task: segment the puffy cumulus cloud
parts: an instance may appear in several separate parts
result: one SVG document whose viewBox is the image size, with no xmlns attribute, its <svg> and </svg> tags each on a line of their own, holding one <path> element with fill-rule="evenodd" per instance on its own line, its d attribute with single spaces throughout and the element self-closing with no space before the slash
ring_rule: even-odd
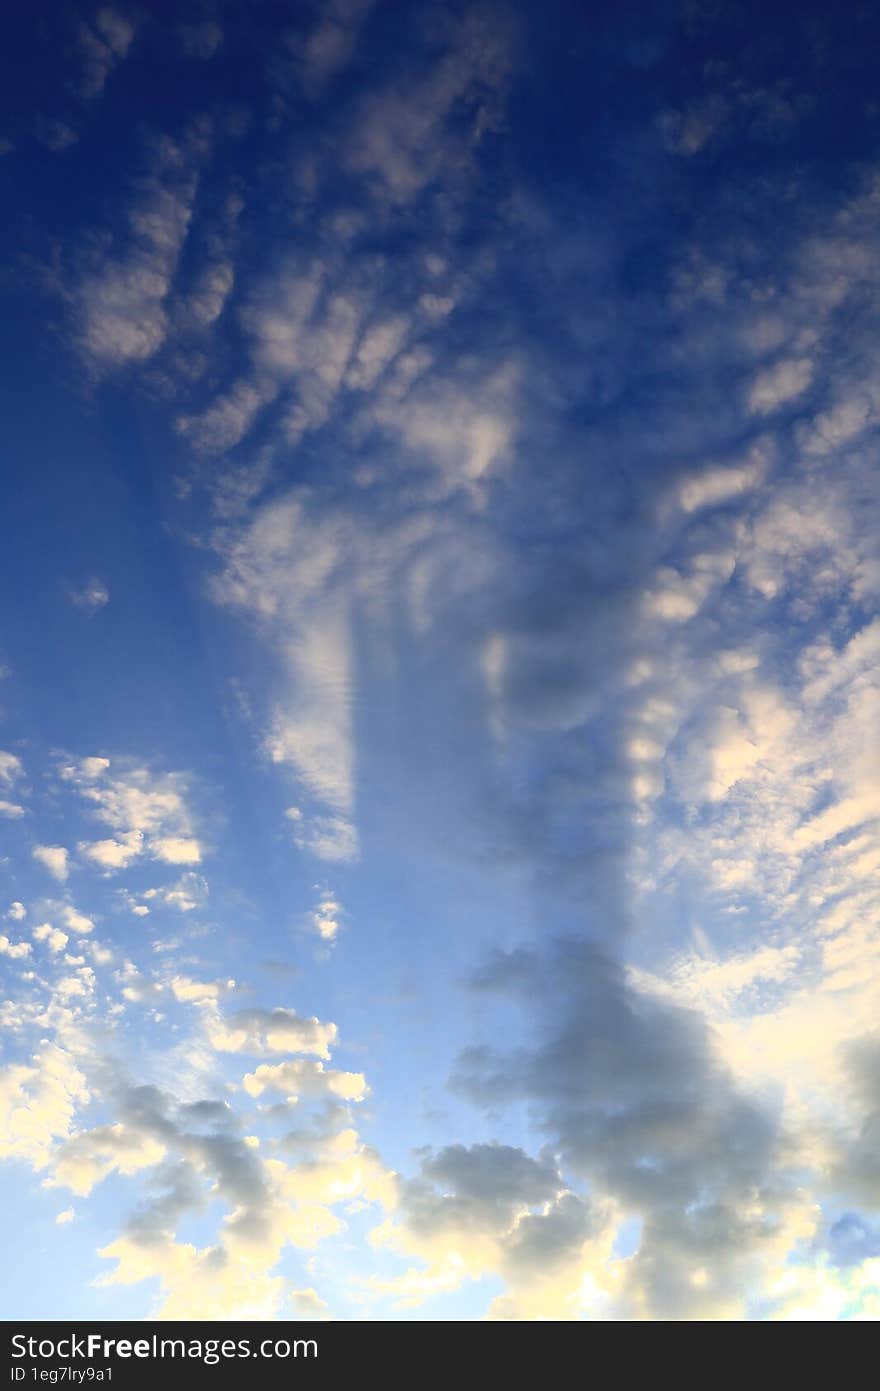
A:
<svg viewBox="0 0 880 1391">
<path fill-rule="evenodd" d="M 128 1176 L 159 1163 L 165 1154 L 165 1146 L 158 1137 L 140 1133 L 119 1123 L 80 1132 L 63 1144 L 54 1159 L 52 1184 L 69 1189 L 78 1196 L 87 1196 L 97 1184 L 113 1171 Z"/>
<path fill-rule="evenodd" d="M 271 1010 L 255 1008 L 240 1010 L 222 1017 L 218 1014 L 210 1020 L 207 1026 L 208 1036 L 213 1047 L 222 1052 L 261 1054 L 266 1053 L 312 1053 L 323 1059 L 329 1059 L 330 1047 L 337 1038 L 337 1025 L 323 1022 L 314 1017 L 305 1019 L 289 1008 L 278 1007 Z"/>
<path fill-rule="evenodd" d="M 209 1005 L 216 1001 L 225 987 L 223 983 L 217 982 L 202 982 L 180 975 L 172 978 L 169 983 L 169 987 L 176 1000 L 183 1003 L 205 1004 Z"/>
<path fill-rule="evenodd" d="M 39 942 L 45 942 L 49 950 L 54 954 L 60 953 L 67 946 L 69 939 L 68 934 L 54 927 L 49 923 L 43 923 L 35 927 L 32 934 L 34 939 Z"/>
<path fill-rule="evenodd" d="M 349 1105 L 367 1092 L 364 1077 L 323 1066 L 337 1038 L 336 1027 L 286 1008 L 221 1011 L 222 996 L 235 982 L 195 979 L 162 953 L 158 968 L 143 973 L 131 961 L 112 973 L 122 998 L 195 1007 L 195 1021 L 174 1048 L 162 1041 L 149 1049 L 137 1072 L 174 1078 L 170 1088 L 131 1080 L 117 1059 L 119 998 L 105 975 L 100 1055 L 89 1022 L 109 953 L 92 953 L 95 970 L 71 951 L 68 935 L 46 921 L 33 929 L 33 937 L 54 959 L 42 961 L 46 976 L 0 1011 L 0 1025 L 22 1032 L 39 1029 L 44 1041 L 32 1060 L 11 1065 L 0 1073 L 0 1157 L 24 1160 L 44 1176 L 44 1185 L 87 1199 L 109 1178 L 135 1196 L 119 1233 L 100 1252 L 110 1264 L 106 1284 L 157 1279 L 159 1317 L 281 1316 L 292 1288 L 278 1266 L 288 1246 L 309 1250 L 345 1229 L 345 1214 L 370 1204 L 392 1205 L 396 1197 L 394 1178 L 348 1124 Z M 232 1054 L 251 1053 L 279 1059 L 279 1067 L 258 1068 L 244 1090 L 224 1080 Z M 294 1078 L 300 1113 L 305 1113 L 308 1138 L 300 1143 L 274 1133 L 288 1124 Z M 195 1215 L 215 1229 L 205 1246 L 191 1245 L 179 1237 L 180 1225 Z M 75 931 L 76 910 L 68 904 L 47 904 L 54 920 Z M 253 1107 L 252 1098 L 267 1090 L 282 1090 L 282 1104 Z M 97 778 L 105 771 L 99 764 L 88 770 Z M 91 1101 L 89 1120 L 83 1124 L 83 1108 Z M 297 1151 L 295 1164 L 281 1157 Z"/>
<path fill-rule="evenodd" d="M 76 344 L 88 367 L 100 374 L 150 360 L 162 346 L 170 329 L 170 301 L 177 264 L 189 229 L 197 184 L 197 169 L 206 151 L 206 132 L 198 127 L 178 142 L 165 138 L 156 146 L 151 173 L 143 178 L 129 215 L 127 235 L 117 252 L 108 246 L 102 254 L 92 252 L 93 263 L 65 291 L 73 312 Z"/>
<path fill-rule="evenodd" d="M 178 865 L 196 864 L 201 862 L 202 854 L 201 845 L 195 838 L 187 837 L 156 837 L 151 841 L 150 848 L 154 858 L 169 864 Z"/>
<path fill-rule="evenodd" d="M 295 1317 L 302 1319 L 315 1320 L 329 1320 L 331 1316 L 328 1303 L 311 1287 L 291 1291 L 289 1298 L 290 1306 Z"/>
<path fill-rule="evenodd" d="M 392 1217 L 373 1232 L 373 1243 L 421 1261 L 398 1277 L 368 1277 L 363 1288 L 367 1297 L 391 1297 L 397 1308 L 416 1307 L 433 1294 L 459 1287 L 464 1281 L 492 1274 L 502 1278 L 506 1290 L 491 1303 L 487 1316 L 494 1319 L 581 1318 L 602 1308 L 620 1274 L 609 1255 L 613 1231 L 608 1205 L 593 1205 L 569 1190 L 556 1164 L 547 1158 L 535 1160 L 519 1148 L 493 1143 L 449 1146 L 424 1158 L 420 1178 L 400 1182 L 398 1205 Z"/>
<path fill-rule="evenodd" d="M 160 1294 L 155 1313 L 160 1318 L 277 1317 L 290 1287 L 276 1268 L 288 1244 L 308 1250 L 344 1228 L 334 1209 L 339 1203 L 394 1203 L 393 1178 L 351 1129 L 327 1137 L 320 1156 L 291 1167 L 279 1159 L 263 1159 L 258 1138 L 241 1134 L 241 1122 L 227 1102 L 205 1099 L 185 1104 L 156 1087 L 124 1085 L 113 1097 L 120 1120 L 73 1137 L 61 1150 L 54 1181 L 84 1192 L 110 1172 L 134 1174 L 148 1169 L 143 1199 L 131 1214 L 120 1236 L 103 1248 L 99 1254 L 116 1263 L 101 1284 L 129 1284 L 158 1277 Z M 209 1203 L 219 1201 L 223 1211 L 215 1241 L 201 1248 L 177 1239 L 176 1232 L 186 1214 L 205 1212 Z"/>
<path fill-rule="evenodd" d="M 0 955 L 4 955 L 12 959 L 21 959 L 30 955 L 32 950 L 31 944 L 26 942 L 13 942 L 4 934 L 0 934 Z"/>
<path fill-rule="evenodd" d="M 341 1230 L 341 1222 L 328 1207 L 317 1203 L 298 1206 L 278 1198 L 271 1189 L 260 1209 L 242 1208 L 226 1222 L 220 1244 L 201 1248 L 160 1235 L 148 1242 L 126 1234 L 102 1249 L 99 1254 L 117 1262 L 112 1273 L 101 1278 L 100 1284 L 129 1284 L 158 1277 L 161 1294 L 155 1315 L 161 1319 L 274 1318 L 282 1314 L 288 1284 L 282 1275 L 272 1273 L 288 1244 L 308 1249 Z"/>
<path fill-rule="evenodd" d="M 106 606 L 111 598 L 107 585 L 99 578 L 93 577 L 79 590 L 73 590 L 70 594 L 71 602 L 77 607 L 90 611 L 95 611 Z"/>
<path fill-rule="evenodd" d="M 234 1119 L 225 1105 L 208 1101 L 181 1107 L 170 1096 L 152 1087 L 126 1087 L 116 1098 L 120 1121 L 76 1135 L 61 1149 L 53 1181 L 84 1194 L 111 1171 L 131 1175 L 147 1169 L 152 1176 L 148 1197 L 135 1209 L 122 1235 L 100 1253 L 118 1263 L 105 1282 L 130 1283 L 159 1274 L 165 1287 L 165 1316 L 173 1317 L 184 1307 L 187 1317 L 208 1317 L 209 1298 L 227 1313 L 271 1312 L 258 1298 L 259 1289 L 275 1289 L 266 1269 L 277 1262 L 286 1238 L 274 1232 L 271 1194 L 259 1159 L 236 1133 Z M 174 1230 L 187 1212 L 201 1209 L 212 1186 L 231 1214 L 225 1241 L 233 1247 L 233 1257 L 224 1246 L 197 1250 L 174 1241 Z"/>
<path fill-rule="evenodd" d="M 103 869 L 110 871 L 125 868 L 133 860 L 138 858 L 143 852 L 143 833 L 137 830 L 121 834 L 118 839 L 108 838 L 92 842 L 80 842 L 77 848 L 81 855 Z"/>
<path fill-rule="evenodd" d="M 163 996 L 180 1004 L 193 1006 L 205 1017 L 211 1016 L 216 1011 L 217 1001 L 226 993 L 234 989 L 236 984 L 235 980 L 200 980 L 180 972 L 173 973 L 170 969 L 141 971 L 131 960 L 124 962 L 116 972 L 116 978 L 122 986 L 122 997 L 132 1003 L 157 1003 Z M 153 949 L 163 952 L 174 949 L 177 944 L 173 942 L 158 945 Z"/>
<path fill-rule="evenodd" d="M 0 816 L 13 820 L 18 820 L 26 815 L 26 810 L 21 804 L 8 801 L 0 798 Z"/>
<path fill-rule="evenodd" d="M 70 1050 L 54 1043 L 47 1043 L 29 1062 L 12 1064 L 0 1070 L 0 1157 L 22 1159 L 39 1172 L 49 1165 L 56 1145 L 68 1136 L 79 1108 L 88 1102 L 89 1094 L 85 1076 Z"/>
<path fill-rule="evenodd" d="M 69 875 L 69 852 L 65 847 L 44 845 L 38 845 L 33 848 L 32 855 L 55 879 L 62 883 L 66 882 Z"/>
<path fill-rule="evenodd" d="M 161 1292 L 160 1301 L 153 1315 L 161 1319 L 211 1320 L 224 1319 L 271 1319 L 277 1317 L 283 1302 L 285 1284 L 284 1277 L 267 1272 L 280 1259 L 282 1242 L 276 1243 L 268 1257 L 263 1249 L 254 1254 L 237 1248 L 231 1255 L 225 1248 L 202 1248 L 165 1238 L 144 1244 L 123 1235 L 101 1249 L 99 1255 L 116 1262 L 113 1272 L 99 1277 L 99 1285 L 128 1285 L 157 1279 Z"/>
<path fill-rule="evenodd" d="M 43 907 L 51 918 L 59 922 L 73 934 L 84 936 L 92 933 L 95 925 L 93 919 L 82 913 L 72 903 L 53 900 L 44 900 Z M 34 929 L 33 935 L 38 940 L 51 940 L 52 934 L 55 930 L 51 922 L 47 922 Z"/>
<path fill-rule="evenodd" d="M 533 1106 L 536 1122 L 547 1132 L 567 1169 L 643 1221 L 639 1250 L 626 1263 L 625 1279 L 615 1297 L 617 1311 L 632 1317 L 743 1317 L 748 1309 L 749 1292 L 784 1261 L 790 1249 L 814 1231 L 817 1214 L 786 1168 L 786 1143 L 773 1112 L 737 1085 L 713 1049 L 710 1034 L 697 1014 L 633 990 L 619 966 L 585 943 L 569 940 L 544 953 L 498 955 L 479 979 L 479 986 L 523 994 L 535 1003 L 540 1024 L 535 1042 L 507 1052 L 477 1047 L 462 1056 L 456 1085 L 489 1107 L 520 1098 Z"/>
<path fill-rule="evenodd" d="M 27 916 L 27 911 L 23 903 L 17 900 L 11 903 L 6 915 L 7 918 L 13 921 L 21 921 Z"/>
<path fill-rule="evenodd" d="M 290 1102 L 300 1098 L 331 1097 L 347 1101 L 361 1101 L 367 1093 L 366 1079 L 362 1074 L 325 1069 L 323 1063 L 297 1059 L 276 1064 L 262 1064 L 242 1079 L 242 1085 L 249 1096 L 258 1097 L 268 1090 L 280 1093 Z"/>
<path fill-rule="evenodd" d="M 126 867 L 141 856 L 148 856 L 163 863 L 178 865 L 199 864 L 202 858 L 202 844 L 194 834 L 193 819 L 187 801 L 188 787 L 186 778 L 180 773 L 159 774 L 125 761 L 92 757 L 63 765 L 59 771 L 62 781 L 74 787 L 97 819 L 110 827 L 114 833 L 112 837 L 78 844 L 80 854 L 109 873 Z"/>
</svg>

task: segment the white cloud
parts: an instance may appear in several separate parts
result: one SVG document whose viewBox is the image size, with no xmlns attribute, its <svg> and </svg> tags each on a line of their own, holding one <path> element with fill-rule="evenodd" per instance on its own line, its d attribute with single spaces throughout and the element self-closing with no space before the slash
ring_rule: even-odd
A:
<svg viewBox="0 0 880 1391">
<path fill-rule="evenodd" d="M 645 594 L 643 600 L 644 610 L 647 615 L 670 623 L 685 623 L 694 618 L 708 600 L 732 576 L 737 557 L 731 552 L 721 551 L 695 555 L 687 565 L 687 572 L 667 565 L 658 568 L 653 585 Z"/>
<path fill-rule="evenodd" d="M 184 874 L 173 884 L 167 887 L 145 891 L 143 896 L 151 901 L 158 900 L 181 913 L 188 913 L 204 905 L 208 894 L 208 883 L 202 876 L 190 871 Z M 141 907 L 140 914 L 145 915 L 149 910 L 145 907 Z M 138 913 L 138 908 L 134 908 L 134 912 Z"/>
<path fill-rule="evenodd" d="M 75 606 L 94 611 L 108 605 L 110 598 L 109 589 L 103 581 L 97 578 L 91 578 L 81 590 L 71 592 L 70 597 L 72 602 Z"/>
<path fill-rule="evenodd" d="M 192 817 L 186 800 L 188 788 L 185 778 L 179 773 L 153 775 L 149 770 L 124 761 L 99 758 L 90 758 L 61 767 L 60 774 L 62 780 L 73 785 L 92 809 L 96 817 L 115 832 L 112 838 L 79 843 L 80 854 L 110 873 L 126 867 L 143 854 L 168 864 L 187 865 L 200 863 L 203 852 L 202 844 L 193 834 Z"/>
<path fill-rule="evenodd" d="M 20 759 L 15 755 L 7 751 L 0 750 L 0 785 L 8 788 L 23 775 L 23 767 Z"/>
<path fill-rule="evenodd" d="M 200 416 L 179 416 L 175 427 L 198 453 L 221 454 L 231 449 L 241 441 L 252 427 L 259 413 L 275 396 L 277 390 L 272 383 L 257 384 L 242 380 L 233 385 L 225 394 L 217 398 Z"/>
<path fill-rule="evenodd" d="M 74 934 L 85 935 L 91 933 L 95 927 L 92 919 L 76 910 L 72 905 L 65 904 L 61 905 L 49 905 L 55 913 Z"/>
<path fill-rule="evenodd" d="M 482 502 L 481 486 L 510 459 L 517 423 L 515 396 L 519 373 L 512 361 L 473 381 L 478 369 L 475 363 L 465 381 L 445 380 L 436 374 L 402 392 L 393 380 L 367 408 L 368 419 L 396 438 L 412 468 L 433 470 L 430 492 L 443 494 L 464 488 L 479 506 Z"/>
<path fill-rule="evenodd" d="M 359 852 L 359 840 L 356 827 L 345 818 L 336 816 L 305 816 L 299 808 L 289 808 L 285 814 L 293 823 L 294 842 L 298 848 L 306 851 L 327 862 L 349 862 L 357 859 Z"/>
<path fill-rule="evenodd" d="M 78 846 L 79 853 L 101 867 L 110 870 L 123 868 L 143 853 L 143 833 L 136 830 L 122 834 L 119 840 L 110 838 L 92 842 L 80 842 Z"/>
<path fill-rule="evenodd" d="M 314 1054 L 323 1059 L 329 1058 L 329 1051 L 337 1036 L 337 1026 L 332 1023 L 324 1024 L 316 1018 L 302 1018 L 292 1010 L 279 1007 L 273 1010 L 245 1009 L 224 1017 L 217 1015 L 210 1018 L 207 1024 L 208 1036 L 213 1047 L 222 1052 L 240 1052 L 256 1054 L 286 1052 Z"/>
<path fill-rule="evenodd" d="M 50 951 L 56 954 L 61 952 L 67 945 L 69 939 L 67 934 L 48 923 L 43 923 L 33 929 L 32 936 L 37 941 L 46 943 Z"/>
<path fill-rule="evenodd" d="M 330 1318 L 329 1307 L 328 1303 L 318 1295 L 312 1287 L 292 1291 L 289 1297 L 291 1307 L 295 1316 L 300 1319 L 317 1320 L 326 1320 Z"/>
<path fill-rule="evenodd" d="M 767 450 L 756 448 L 745 462 L 726 466 L 711 466 L 695 471 L 678 485 L 678 498 L 681 508 L 687 513 L 729 502 L 756 487 L 765 475 L 767 464 Z"/>
<path fill-rule="evenodd" d="M 38 845 L 32 849 L 32 856 L 45 867 L 52 876 L 61 882 L 65 882 L 69 874 L 69 853 L 66 848 L 58 846 L 46 846 Z"/>
<path fill-rule="evenodd" d="M 153 1167 L 163 1159 L 167 1146 L 156 1137 L 119 1122 L 77 1132 L 69 1137 L 58 1153 L 53 1168 L 51 1187 L 66 1187 L 78 1196 L 88 1196 L 97 1183 L 113 1172 L 128 1176 Z"/>
<path fill-rule="evenodd" d="M 364 333 L 357 347 L 346 375 L 346 385 L 354 389 L 369 390 L 374 386 L 379 376 L 398 353 L 405 343 L 409 327 L 407 319 L 402 316 L 395 316 L 370 325 Z"/>
<path fill-rule="evenodd" d="M 359 1101 L 367 1094 L 366 1080 L 362 1074 L 325 1069 L 322 1063 L 303 1060 L 296 1060 L 275 1064 L 262 1064 L 242 1079 L 242 1085 L 249 1096 L 259 1097 L 266 1089 L 282 1093 L 288 1100 L 329 1096 L 348 1101 Z"/>
<path fill-rule="evenodd" d="M 344 561 L 344 539 L 337 527 L 311 519 L 297 498 L 265 509 L 231 554 L 226 574 L 217 590 L 219 598 L 256 612 L 271 624 L 286 675 L 283 694 L 277 699 L 265 747 L 273 762 L 290 765 L 308 791 L 336 816 L 346 820 L 354 798 L 354 759 L 352 723 L 352 657 L 351 600 L 335 577 Z"/>
<path fill-rule="evenodd" d="M 812 363 L 806 358 L 782 360 L 757 375 L 752 382 L 748 392 L 748 403 L 750 412 L 763 415 L 773 411 L 802 395 L 811 383 L 813 372 Z"/>
<path fill-rule="evenodd" d="M 180 145 L 166 139 L 160 146 L 153 175 L 142 181 L 142 190 L 129 215 L 129 241 L 117 256 L 107 255 L 95 269 L 84 276 L 70 292 L 76 316 L 78 346 L 90 364 L 98 373 L 149 360 L 162 346 L 170 327 L 168 303 L 180 253 L 188 232 L 196 189 L 195 167 L 202 154 L 204 139 L 198 132 Z"/>
<path fill-rule="evenodd" d="M 316 908 L 308 915 L 310 926 L 323 942 L 334 943 L 340 928 L 341 905 L 330 893 L 325 891 L 322 895 Z"/>
<path fill-rule="evenodd" d="M 0 1158 L 22 1158 L 39 1172 L 49 1164 L 56 1143 L 68 1135 L 77 1109 L 90 1100 L 85 1078 L 69 1051 L 55 1044 L 46 1044 L 30 1063 L 13 1064 L 0 1071 Z"/>
<path fill-rule="evenodd" d="M 170 988 L 176 1000 L 183 1003 L 206 1004 L 216 1001 L 224 987 L 220 982 L 202 982 L 183 976 L 175 976 L 169 983 Z"/>
<path fill-rule="evenodd" d="M 759 946 L 754 951 L 716 960 L 693 956 L 676 960 L 661 979 L 634 967 L 630 975 L 637 988 L 656 991 L 690 1006 L 725 1005 L 762 983 L 778 983 L 787 981 L 795 974 L 802 959 L 801 951 L 794 943 L 783 947 Z"/>
<path fill-rule="evenodd" d="M 150 850 L 153 857 L 166 863 L 177 865 L 187 865 L 200 863 L 202 858 L 202 850 L 199 841 L 190 837 L 161 837 L 153 839 L 150 843 Z"/>
<path fill-rule="evenodd" d="M 21 959 L 30 955 L 32 949 L 30 944 L 25 942 L 17 943 L 13 943 L 5 934 L 0 934 L 0 955 L 4 955 L 13 959 Z"/>
<path fill-rule="evenodd" d="M 195 287 L 185 300 L 185 312 L 194 324 L 202 329 L 206 329 L 216 322 L 223 312 L 235 283 L 235 274 L 233 264 L 224 258 L 206 266 L 198 277 Z"/>
</svg>

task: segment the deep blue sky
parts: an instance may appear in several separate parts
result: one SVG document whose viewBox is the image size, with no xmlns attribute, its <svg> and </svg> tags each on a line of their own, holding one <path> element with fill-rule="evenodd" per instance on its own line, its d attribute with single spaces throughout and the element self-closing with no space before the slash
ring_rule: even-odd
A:
<svg viewBox="0 0 880 1391">
<path fill-rule="evenodd" d="M 6 1317 L 768 1319 L 876 1319 L 880 806 L 877 432 L 880 185 L 875 61 L 880 21 L 868 5 L 397 3 L 363 0 L 237 5 L 21 6 L 7 21 L 0 65 L 4 426 L 0 483 L 0 803 L 3 1230 L 29 1232 L 26 1262 L 2 1293 Z"/>
</svg>

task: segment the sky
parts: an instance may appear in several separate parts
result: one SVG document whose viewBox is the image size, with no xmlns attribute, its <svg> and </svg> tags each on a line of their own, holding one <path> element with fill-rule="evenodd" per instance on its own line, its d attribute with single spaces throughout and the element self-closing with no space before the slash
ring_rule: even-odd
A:
<svg viewBox="0 0 880 1391">
<path fill-rule="evenodd" d="M 875 62 L 880 20 L 870 6 L 655 0 L 627 3 L 340 0 L 111 4 L 15 6 L 4 19 L 0 119 L 3 412 L 0 573 L 0 1226 L 15 1257 L 0 1273 L 0 1309 L 9 1318 L 444 1320 L 872 1320 L 880 1317 L 880 138 Z"/>
</svg>

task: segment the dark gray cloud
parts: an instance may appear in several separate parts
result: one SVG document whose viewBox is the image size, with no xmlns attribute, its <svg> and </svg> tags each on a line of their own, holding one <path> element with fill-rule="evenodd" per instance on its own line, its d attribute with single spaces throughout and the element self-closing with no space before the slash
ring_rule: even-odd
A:
<svg viewBox="0 0 880 1391">
<path fill-rule="evenodd" d="M 592 1202 L 570 1191 L 556 1163 L 547 1155 L 534 1159 L 521 1148 L 494 1142 L 465 1146 L 457 1143 L 424 1156 L 419 1177 L 400 1181 L 400 1216 L 411 1238 L 490 1236 L 497 1242 L 499 1268 L 515 1281 L 552 1275 L 556 1269 L 577 1259 L 585 1243 L 599 1235 L 606 1217 L 604 1204 Z"/>
<path fill-rule="evenodd" d="M 735 1288 L 745 1263 L 773 1241 L 792 1197 L 785 1179 L 783 1139 L 773 1115 L 738 1088 L 716 1056 L 705 1023 L 697 1014 L 637 993 L 628 984 L 622 968 L 590 943 L 560 940 L 541 952 L 500 954 L 478 974 L 476 985 L 526 995 L 532 1008 L 533 1042 L 508 1052 L 481 1046 L 463 1053 L 453 1085 L 488 1108 L 522 1099 L 531 1103 L 535 1120 L 559 1152 L 563 1170 L 595 1185 L 644 1221 L 641 1247 L 632 1262 L 630 1286 L 634 1309 L 644 1302 L 658 1316 L 683 1316 L 719 1299 L 719 1288 Z M 705 1262 L 713 1271 L 712 1287 L 704 1291 L 692 1278 Z"/>
<path fill-rule="evenodd" d="M 854 1134 L 845 1138 L 834 1171 L 834 1181 L 848 1197 L 873 1212 L 880 1210 L 880 1037 L 870 1035 L 849 1046 L 846 1051 L 854 1105 Z"/>
</svg>

